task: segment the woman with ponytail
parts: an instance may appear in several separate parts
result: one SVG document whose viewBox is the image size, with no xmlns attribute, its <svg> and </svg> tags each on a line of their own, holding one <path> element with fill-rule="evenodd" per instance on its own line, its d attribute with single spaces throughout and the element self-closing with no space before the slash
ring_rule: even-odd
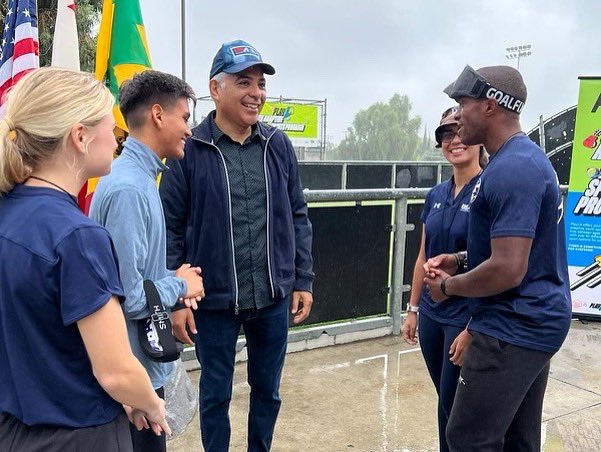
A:
<svg viewBox="0 0 601 452">
<path fill-rule="evenodd" d="M 41 68 L 28 74 L 15 85 L 6 98 L 4 116 L 0 121 L 0 384 L 0 451 L 131 451 L 131 440 L 125 411 L 138 428 L 150 427 L 158 434 L 170 432 L 165 420 L 165 405 L 153 390 L 146 372 L 132 354 L 120 305 L 123 294 L 112 242 L 107 232 L 82 214 L 77 205 L 76 196 L 85 180 L 109 173 L 115 144 L 112 113 L 114 101 L 110 92 L 90 75 L 56 68 Z"/>
</svg>

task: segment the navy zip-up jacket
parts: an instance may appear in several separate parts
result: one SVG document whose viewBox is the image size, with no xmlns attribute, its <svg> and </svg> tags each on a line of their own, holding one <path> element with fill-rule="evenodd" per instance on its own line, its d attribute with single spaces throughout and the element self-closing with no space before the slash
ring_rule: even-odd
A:
<svg viewBox="0 0 601 452">
<path fill-rule="evenodd" d="M 220 150 L 212 142 L 209 116 L 192 131 L 193 135 L 185 144 L 185 157 L 181 160 L 168 160 L 167 165 L 171 170 L 163 174 L 160 187 L 167 229 L 167 266 L 174 270 L 184 263 L 201 266 L 205 296 L 198 309 L 229 309 L 238 307 L 238 284 L 236 275 L 229 181 L 226 165 Z M 312 239 L 312 227 L 307 215 L 307 209 L 298 172 L 298 164 L 291 142 L 282 131 L 261 123 L 256 123 L 264 151 L 264 164 L 267 195 L 267 253 L 269 281 L 271 296 L 276 299 L 284 298 L 294 290 L 312 292 L 313 277 L 311 249 Z"/>
</svg>

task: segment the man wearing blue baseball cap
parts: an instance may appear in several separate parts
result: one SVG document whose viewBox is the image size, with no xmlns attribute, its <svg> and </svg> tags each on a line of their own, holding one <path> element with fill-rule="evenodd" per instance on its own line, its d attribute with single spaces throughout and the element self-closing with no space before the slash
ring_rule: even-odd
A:
<svg viewBox="0 0 601 452">
<path fill-rule="evenodd" d="M 527 98 L 527 90 L 521 75 L 516 69 L 506 66 L 491 66 L 475 70 L 467 66 L 455 81 L 443 91 L 461 105 L 455 117 L 459 124 L 459 136 L 465 145 L 483 143 L 491 158 L 472 191 L 467 248 L 467 272 L 457 271 L 464 268 L 465 254 L 445 254 L 429 259 L 425 266 L 427 284 L 433 300 L 451 304 L 455 296 L 469 297 L 472 315 L 468 328 L 473 340 L 466 353 L 446 433 L 449 449 L 453 452 L 512 451 L 537 452 L 541 450 L 542 409 L 551 358 L 561 347 L 570 326 L 571 306 L 564 233 L 562 202 L 557 176 L 545 153 L 521 131 L 520 114 Z"/>
<path fill-rule="evenodd" d="M 230 438 L 229 407 L 231 398 L 236 345 L 241 326 L 246 336 L 248 381 L 251 390 L 248 426 L 248 451 L 269 451 L 280 404 L 279 387 L 286 349 L 289 306 L 295 324 L 306 320 L 311 308 L 313 275 L 311 251 L 312 231 L 300 182 L 296 157 L 290 141 L 282 131 L 258 122 L 259 114 L 266 98 L 265 75 L 275 74 L 273 66 L 264 62 L 256 48 L 243 41 L 224 43 L 215 56 L 210 73 L 209 89 L 216 108 L 202 123 L 192 130 L 192 138 L 187 141 L 184 159 L 166 162 L 172 170 L 164 174 L 160 187 L 168 232 L 168 266 L 176 269 L 181 261 L 202 267 L 205 297 L 198 311 L 183 309 L 172 315 L 175 334 L 185 342 L 193 343 L 185 330 L 199 330 L 195 338 L 196 353 L 201 366 L 199 406 L 202 442 L 206 452 L 228 451 Z"/>
</svg>

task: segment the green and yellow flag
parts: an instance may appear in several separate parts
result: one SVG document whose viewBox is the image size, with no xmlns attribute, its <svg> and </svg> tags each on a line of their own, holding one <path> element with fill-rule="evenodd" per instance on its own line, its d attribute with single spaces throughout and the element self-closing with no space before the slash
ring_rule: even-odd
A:
<svg viewBox="0 0 601 452">
<path fill-rule="evenodd" d="M 134 74 L 151 69 L 151 62 L 140 7 L 138 0 L 104 0 L 97 44 L 95 75 L 99 81 L 104 81 L 115 97 L 116 104 L 113 110 L 116 126 L 115 135 L 123 137 L 127 129 L 123 116 L 118 107 L 119 88 L 125 80 L 132 78 Z M 83 212 L 88 214 L 92 196 L 98 181 L 97 177 L 86 181 L 79 194 L 78 202 Z"/>
<path fill-rule="evenodd" d="M 119 88 L 124 81 L 131 78 L 135 74 L 151 68 L 151 62 L 140 7 L 138 0 L 104 0 L 101 20 L 97 44 L 95 76 L 99 81 L 103 80 L 118 100 Z M 117 127 L 125 131 L 127 130 L 123 117 L 117 107 L 115 107 L 114 114 Z"/>
</svg>

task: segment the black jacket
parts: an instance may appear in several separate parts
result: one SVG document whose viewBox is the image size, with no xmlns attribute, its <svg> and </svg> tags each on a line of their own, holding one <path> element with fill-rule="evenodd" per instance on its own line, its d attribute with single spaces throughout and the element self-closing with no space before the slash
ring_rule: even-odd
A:
<svg viewBox="0 0 601 452">
<path fill-rule="evenodd" d="M 236 308 L 238 303 L 238 287 L 234 259 L 234 248 L 229 181 L 225 162 L 220 150 L 212 143 L 210 123 L 208 117 L 192 130 L 193 134 L 185 146 L 185 157 L 181 160 L 167 160 L 167 166 L 171 169 L 163 174 L 160 187 L 167 228 L 167 266 L 173 270 L 186 263 L 201 267 L 206 297 L 199 305 L 199 309 L 221 309 Z M 267 256 L 270 291 L 273 298 L 284 298 L 293 290 L 312 291 L 313 278 L 311 249 L 312 239 L 312 227 L 307 215 L 307 207 L 300 182 L 296 157 L 291 142 L 282 131 L 258 122 L 258 129 L 264 151 L 264 163 L 267 191 Z"/>
</svg>

